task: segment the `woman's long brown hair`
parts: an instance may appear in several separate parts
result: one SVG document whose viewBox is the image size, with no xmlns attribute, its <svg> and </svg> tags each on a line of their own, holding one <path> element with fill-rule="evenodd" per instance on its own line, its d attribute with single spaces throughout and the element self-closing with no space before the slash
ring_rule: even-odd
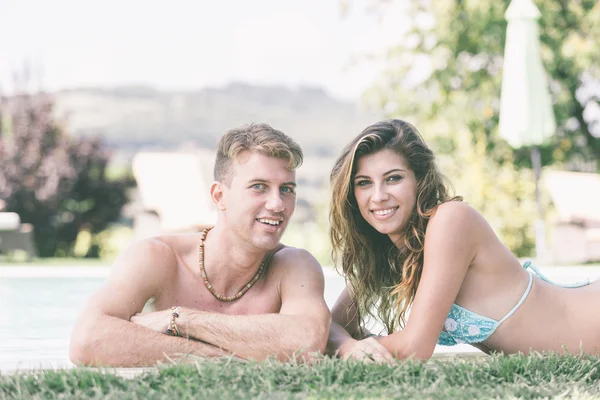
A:
<svg viewBox="0 0 600 400">
<path fill-rule="evenodd" d="M 450 197 L 445 177 L 439 171 L 434 160 L 434 154 L 427 146 L 414 126 L 401 120 L 380 121 L 368 127 L 345 148 L 336 162 L 331 174 L 332 198 L 330 209 L 330 237 L 333 249 L 332 254 L 336 267 L 341 268 L 346 280 L 350 284 L 360 326 L 363 326 L 367 315 L 380 318 L 389 333 L 405 325 L 407 310 L 414 298 L 422 273 L 425 231 L 429 220 L 439 204 L 452 200 L 461 201 L 462 197 Z M 407 224 L 403 245 L 400 250 L 387 235 L 380 233 L 367 223 L 361 215 L 354 195 L 353 178 L 356 172 L 358 158 L 384 149 L 391 149 L 403 157 L 415 175 L 417 186 L 416 204 Z"/>
</svg>

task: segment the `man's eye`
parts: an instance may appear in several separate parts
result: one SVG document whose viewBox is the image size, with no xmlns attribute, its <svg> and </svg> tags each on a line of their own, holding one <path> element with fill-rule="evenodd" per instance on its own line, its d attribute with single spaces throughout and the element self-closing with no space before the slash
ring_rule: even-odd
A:
<svg viewBox="0 0 600 400">
<path fill-rule="evenodd" d="M 254 184 L 250 187 L 256 190 L 263 190 L 265 189 L 265 185 L 261 183 L 258 183 Z"/>
<path fill-rule="evenodd" d="M 280 188 L 281 193 L 288 194 L 293 194 L 295 193 L 295 189 L 292 187 L 286 186 L 284 186 Z"/>
</svg>

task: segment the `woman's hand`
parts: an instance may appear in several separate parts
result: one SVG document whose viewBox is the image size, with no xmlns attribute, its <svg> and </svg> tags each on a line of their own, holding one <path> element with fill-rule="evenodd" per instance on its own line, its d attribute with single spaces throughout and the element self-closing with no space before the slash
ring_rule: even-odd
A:
<svg viewBox="0 0 600 400">
<path fill-rule="evenodd" d="M 351 358 L 363 361 L 367 363 L 391 364 L 395 364 L 396 362 L 392 354 L 381 344 L 373 336 L 365 339 L 359 340 L 349 339 L 339 348 L 339 355 L 343 360 L 347 360 Z"/>
<path fill-rule="evenodd" d="M 341 293 L 332 310 L 332 322 L 330 327 L 327 351 L 328 355 L 336 355 L 344 360 L 353 359 L 361 360 L 368 363 L 382 363 L 395 364 L 396 362 L 391 353 L 374 337 L 370 337 L 360 340 L 356 340 L 355 337 L 363 337 L 370 332 L 359 326 L 358 315 L 355 303 L 351 297 L 352 289 L 348 285 Z"/>
</svg>

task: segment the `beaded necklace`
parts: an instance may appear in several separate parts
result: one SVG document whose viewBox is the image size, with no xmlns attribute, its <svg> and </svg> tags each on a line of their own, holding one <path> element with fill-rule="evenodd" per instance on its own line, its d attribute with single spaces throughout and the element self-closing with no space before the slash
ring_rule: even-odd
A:
<svg viewBox="0 0 600 400">
<path fill-rule="evenodd" d="M 204 244 L 207 234 L 213 227 L 209 227 L 204 229 L 201 236 L 201 242 L 199 248 L 199 267 L 203 281 L 206 287 L 212 294 L 216 298 L 221 301 L 232 302 L 242 297 L 257 281 L 260 277 L 264 269 L 265 265 L 265 261 L 261 262 L 259 269 L 249 282 L 234 296 L 223 296 L 217 292 L 209 281 L 204 267 Z"/>
</svg>

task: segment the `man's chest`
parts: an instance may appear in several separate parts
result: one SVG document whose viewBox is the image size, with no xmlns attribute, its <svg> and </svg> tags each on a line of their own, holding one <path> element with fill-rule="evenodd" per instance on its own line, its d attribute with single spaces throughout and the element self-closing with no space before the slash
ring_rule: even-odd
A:
<svg viewBox="0 0 600 400">
<path fill-rule="evenodd" d="M 281 306 L 281 300 L 278 289 L 267 282 L 263 282 L 252 287 L 238 299 L 233 301 L 223 301 L 216 298 L 202 282 L 192 281 L 166 288 L 153 299 L 153 308 L 157 311 L 167 309 L 173 306 L 180 306 L 210 312 L 234 315 L 251 315 L 258 314 L 279 313 Z"/>
</svg>

